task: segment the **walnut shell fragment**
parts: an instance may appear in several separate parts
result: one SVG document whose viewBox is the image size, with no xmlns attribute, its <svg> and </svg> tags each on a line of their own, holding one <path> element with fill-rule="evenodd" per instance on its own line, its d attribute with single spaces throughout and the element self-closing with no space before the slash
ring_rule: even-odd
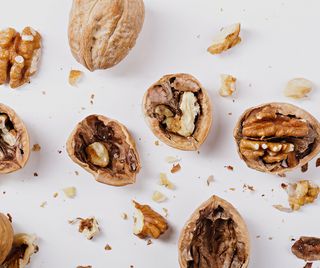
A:
<svg viewBox="0 0 320 268">
<path fill-rule="evenodd" d="M 136 149 L 135 142 L 125 126 L 117 121 L 101 115 L 91 115 L 80 121 L 71 134 L 67 142 L 67 151 L 71 159 L 90 173 L 94 175 L 95 179 L 99 182 L 115 186 L 121 186 L 134 183 L 137 174 L 141 167 L 138 153 Z"/>
<path fill-rule="evenodd" d="M 144 19 L 144 4 L 142 0 L 102 0 L 98 1 L 84 0 L 74 0 L 70 14 L 68 35 L 71 51 L 76 60 L 91 71 L 98 69 L 107 69 L 119 63 L 122 59 L 126 57 L 129 52 L 134 46 L 143 25 Z"/>
<path fill-rule="evenodd" d="M 238 212 L 231 204 L 216 196 L 213 196 L 201 205 L 191 216 L 185 225 L 181 232 L 178 245 L 179 253 L 179 262 L 181 268 L 244 268 L 248 267 L 250 252 L 250 247 L 249 234 L 246 225 L 244 221 Z"/>
<path fill-rule="evenodd" d="M 244 160 L 248 167 L 255 169 L 259 171 L 277 174 L 282 174 L 304 165 L 319 153 L 320 149 L 320 124 L 313 116 L 304 110 L 296 106 L 285 103 L 268 103 L 246 110 L 240 117 L 234 130 L 234 136 L 240 157 Z"/>
<path fill-rule="evenodd" d="M 138 236 L 138 237 L 143 238 L 151 237 L 156 239 L 160 237 L 168 228 L 168 225 L 166 219 L 162 216 L 153 210 L 150 206 L 146 205 L 142 205 L 134 201 L 133 202 L 135 207 L 134 222 L 134 228 L 133 233 Z"/>
<path fill-rule="evenodd" d="M 13 229 L 11 223 L 8 218 L 8 217 L 1 213 L 0 214 L 0 267 L 8 255 L 12 247 L 13 240 L 14 234 Z"/>
<path fill-rule="evenodd" d="M 298 258 L 302 259 L 306 261 L 315 261 L 320 260 L 320 238 L 312 237 L 300 237 L 300 239 L 296 241 L 293 245 L 291 249 L 293 254 Z"/>
<path fill-rule="evenodd" d="M 197 150 L 205 140 L 211 127 L 212 119 L 212 111 L 211 102 L 207 93 L 198 80 L 189 74 L 183 74 L 173 74 L 164 76 L 150 87 L 144 95 L 143 104 L 143 110 L 145 118 L 154 135 L 169 146 L 182 150 Z"/>
<path fill-rule="evenodd" d="M 22 233 L 20 234 L 16 234 L 14 237 L 13 245 L 10 253 L 5 261 L 2 265 L 1 268 L 25 268 L 30 262 L 31 256 L 36 253 L 38 252 L 39 248 L 37 245 L 37 240 L 35 235 L 30 235 Z"/>
<path fill-rule="evenodd" d="M 13 172 L 24 167 L 28 159 L 30 154 L 30 150 L 29 137 L 27 130 L 24 124 L 18 115 L 12 109 L 5 105 L 0 103 L 0 173 L 4 174 L 8 173 Z"/>
</svg>

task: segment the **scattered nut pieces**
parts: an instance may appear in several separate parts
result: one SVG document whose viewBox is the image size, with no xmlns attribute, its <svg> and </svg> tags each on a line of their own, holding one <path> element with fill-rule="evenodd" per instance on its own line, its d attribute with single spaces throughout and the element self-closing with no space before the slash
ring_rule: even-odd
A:
<svg viewBox="0 0 320 268">
<path fill-rule="evenodd" d="M 172 168 L 171 169 L 171 173 L 176 173 L 181 170 L 181 167 L 179 163 L 178 164 L 174 164 Z"/>
<path fill-rule="evenodd" d="M 77 83 L 81 78 L 83 74 L 83 72 L 78 70 L 71 70 L 69 74 L 69 83 L 71 86 L 75 86 Z"/>
<path fill-rule="evenodd" d="M 228 26 L 221 29 L 218 35 L 216 35 L 213 41 L 211 46 L 208 48 L 208 52 L 212 54 L 219 54 L 233 47 L 239 43 L 241 42 L 241 38 L 239 36 L 241 28 L 241 27 L 240 23 L 236 23 Z"/>
<path fill-rule="evenodd" d="M 112 249 L 112 248 L 109 244 L 105 244 L 107 245 L 103 248 L 107 251 L 113 250 Z"/>
<path fill-rule="evenodd" d="M 122 213 L 121 217 L 122 217 L 123 220 L 127 220 L 128 219 L 128 215 L 126 213 Z"/>
<path fill-rule="evenodd" d="M 146 205 L 141 205 L 137 202 L 133 201 L 135 207 L 134 222 L 134 226 L 133 233 L 139 237 L 140 238 L 144 238 L 151 237 L 157 239 L 161 235 L 168 229 L 168 225 L 166 219 L 162 216 L 153 210 L 152 210 L 150 206 Z"/>
<path fill-rule="evenodd" d="M 68 188 L 64 188 L 63 191 L 66 196 L 66 197 L 70 198 L 74 198 L 76 195 L 76 188 L 74 187 L 66 187 Z"/>
<path fill-rule="evenodd" d="M 167 197 L 165 195 L 158 191 L 155 191 L 152 196 L 152 200 L 158 203 L 159 203 L 163 202 L 167 200 Z"/>
<path fill-rule="evenodd" d="M 211 175 L 207 178 L 207 185 L 210 186 L 210 184 L 214 182 L 214 177 L 215 176 Z"/>
<path fill-rule="evenodd" d="M 306 261 L 315 261 L 320 260 L 320 238 L 312 237 L 300 237 L 300 239 L 296 241 L 293 245 L 291 249 L 292 252 L 297 258 L 302 259 Z"/>
<path fill-rule="evenodd" d="M 236 90 L 236 78 L 230 75 L 224 74 L 223 74 L 219 77 L 221 77 L 221 86 L 219 92 L 220 96 L 224 97 L 231 96 Z"/>
<path fill-rule="evenodd" d="M 287 188 L 288 198 L 289 204 L 293 211 L 294 210 L 299 210 L 301 206 L 302 206 L 309 203 L 313 203 L 317 198 L 319 194 L 320 190 L 319 186 L 307 180 L 302 180 L 296 183 L 289 184 Z"/>
<path fill-rule="evenodd" d="M 32 148 L 32 151 L 35 152 L 39 152 L 41 150 L 41 146 L 38 144 L 34 144 Z"/>
<path fill-rule="evenodd" d="M 299 99 L 307 97 L 307 94 L 311 92 L 312 90 L 313 85 L 311 81 L 308 80 L 303 78 L 296 78 L 289 81 L 284 91 L 284 95 L 287 97 L 289 97 L 295 99 Z"/>
<path fill-rule="evenodd" d="M 282 212 L 290 213 L 294 211 L 290 208 L 285 207 L 280 204 L 276 204 L 278 205 L 273 205 L 273 207 Z"/>
<path fill-rule="evenodd" d="M 164 173 L 160 173 L 160 180 L 159 184 L 166 187 L 167 188 L 171 190 L 173 190 L 175 187 L 173 183 L 168 179 L 166 174 Z"/>
<path fill-rule="evenodd" d="M 79 222 L 79 226 L 78 230 L 79 232 L 84 234 L 88 240 L 90 240 L 99 234 L 100 230 L 98 222 L 94 217 L 84 219 L 79 217 L 74 220 L 69 221 L 70 224 L 74 224 L 78 222 Z"/>
</svg>

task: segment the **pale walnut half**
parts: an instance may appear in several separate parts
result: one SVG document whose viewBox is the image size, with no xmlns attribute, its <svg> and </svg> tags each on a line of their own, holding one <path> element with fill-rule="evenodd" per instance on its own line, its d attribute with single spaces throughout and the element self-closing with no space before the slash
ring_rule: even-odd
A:
<svg viewBox="0 0 320 268">
<path fill-rule="evenodd" d="M 182 150 L 197 150 L 205 140 L 211 127 L 212 119 L 212 111 L 211 102 L 207 93 L 198 80 L 188 74 L 172 74 L 163 77 L 148 89 L 144 96 L 143 103 L 143 110 L 145 118 L 150 128 L 158 138 L 169 146 Z"/>
<path fill-rule="evenodd" d="M 1 265 L 4 261 L 8 255 L 12 247 L 12 246 L 14 235 L 13 229 L 11 223 L 8 218 L 8 217 L 1 213 L 0 214 L 0 268 L 1 266 Z"/>
<path fill-rule="evenodd" d="M 69 23 L 69 42 L 72 53 L 76 60 L 91 71 L 98 69 L 107 69 L 119 63 L 129 52 L 134 46 L 143 25 L 144 19 L 144 4 L 142 0 L 73 0 L 73 4 L 71 9 Z"/>
<path fill-rule="evenodd" d="M 140 162 L 138 153 L 136 149 L 135 143 L 132 137 L 124 125 L 115 120 L 113 120 L 101 115 L 90 115 L 81 121 L 72 132 L 67 142 L 67 151 L 71 159 L 86 170 L 94 175 L 96 180 L 103 183 L 115 186 L 121 186 L 134 183 L 136 176 L 140 169 Z"/>
<path fill-rule="evenodd" d="M 25 27 L 21 33 L 16 32 L 16 30 L 12 28 L 8 28 L 4 30 L 0 31 L 0 86 L 8 81 L 11 88 L 16 88 L 30 81 L 30 77 L 37 71 L 41 52 L 41 35 L 31 27 Z"/>
<path fill-rule="evenodd" d="M 29 157 L 30 151 L 29 136 L 26 128 L 24 124 L 14 110 L 3 104 L 0 104 L 0 173 L 8 173 L 13 172 L 24 167 Z"/>
<path fill-rule="evenodd" d="M 244 160 L 249 167 L 264 172 L 278 174 L 282 174 L 293 169 L 304 165 L 319 153 L 320 149 L 320 124 L 313 116 L 304 110 L 291 104 L 283 103 L 270 103 L 251 108 L 245 111 L 240 117 L 234 130 L 234 136 L 240 157 Z"/>
<path fill-rule="evenodd" d="M 178 245 L 179 249 L 179 262 L 181 268 L 244 268 L 248 267 L 250 252 L 250 247 L 249 234 L 245 223 L 238 211 L 228 202 L 216 196 L 213 196 L 201 205 L 191 216 L 185 225 L 181 232 Z"/>
</svg>

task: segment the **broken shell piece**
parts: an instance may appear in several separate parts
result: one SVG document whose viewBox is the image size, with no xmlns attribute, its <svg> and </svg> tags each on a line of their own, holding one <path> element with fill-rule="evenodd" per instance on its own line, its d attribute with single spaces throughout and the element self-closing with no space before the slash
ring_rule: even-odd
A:
<svg viewBox="0 0 320 268">
<path fill-rule="evenodd" d="M 306 261 L 315 261 L 320 260 L 320 238 L 312 237 L 300 237 L 300 239 L 296 241 L 293 245 L 291 249 L 293 254 L 298 258 L 302 259 Z"/>
<path fill-rule="evenodd" d="M 71 224 L 79 223 L 79 227 L 78 230 L 79 232 L 84 234 L 85 237 L 89 240 L 90 240 L 99 234 L 100 230 L 98 222 L 95 218 L 96 217 L 90 217 L 92 218 L 88 218 L 82 219 L 84 218 L 78 218 L 68 222 Z"/>
<path fill-rule="evenodd" d="M 153 210 L 152 210 L 150 206 L 146 205 L 141 205 L 133 200 L 134 207 L 135 205 L 134 222 L 134 226 L 133 233 L 138 236 L 138 237 L 143 238 L 151 237 L 157 239 L 161 235 L 168 229 L 168 225 L 166 219 L 162 216 Z"/>
<path fill-rule="evenodd" d="M 27 266 L 30 262 L 31 256 L 36 253 L 38 252 L 39 248 L 37 245 L 37 239 L 35 235 L 30 235 L 22 233 L 20 234 L 15 234 L 14 239 L 11 251 L 4 262 L 1 267 L 6 268 L 23 268 Z"/>
<path fill-rule="evenodd" d="M 13 172 L 24 167 L 29 157 L 30 153 L 30 149 L 29 138 L 27 130 L 24 124 L 15 111 L 8 107 L 3 104 L 0 104 L 0 173 L 8 173 Z"/>
<path fill-rule="evenodd" d="M 172 74 L 163 77 L 148 89 L 144 96 L 143 103 L 143 110 L 145 118 L 152 132 L 163 142 L 172 147 L 182 150 L 197 150 L 205 140 L 210 130 L 212 119 L 212 112 L 210 99 L 206 91 L 194 77 L 188 74 Z"/>
<path fill-rule="evenodd" d="M 69 83 L 71 86 L 75 86 L 79 80 L 80 80 L 83 75 L 83 72 L 78 70 L 71 70 L 69 74 Z"/>
<path fill-rule="evenodd" d="M 250 252 L 250 247 L 249 234 L 246 225 L 244 221 L 238 212 L 231 204 L 216 196 L 212 196 L 209 200 L 204 203 L 193 213 L 181 232 L 178 245 L 179 249 L 179 262 L 181 268 L 200 268 L 217 267 L 221 268 L 225 267 L 244 268 L 248 267 Z"/>
<path fill-rule="evenodd" d="M 237 144 L 240 157 L 244 160 L 248 167 L 264 172 L 276 174 L 283 174 L 296 168 L 303 166 L 320 152 L 320 123 L 308 112 L 296 106 L 285 103 L 268 103 L 251 108 L 245 111 L 240 117 L 234 130 L 234 137 Z"/>
<path fill-rule="evenodd" d="M 219 54 L 233 47 L 239 43 L 241 42 L 241 38 L 239 36 L 241 28 L 241 27 L 240 23 L 236 23 L 223 28 L 221 30 L 217 36 L 214 39 L 211 46 L 208 48 L 208 52 L 212 54 Z"/>
<path fill-rule="evenodd" d="M 236 89 L 236 78 L 230 75 L 224 74 L 223 74 L 219 77 L 221 77 L 221 87 L 219 91 L 219 94 L 223 97 L 231 96 L 235 91 Z"/>
<path fill-rule="evenodd" d="M 312 86 L 313 86 L 312 82 L 306 79 L 302 78 L 296 78 L 289 81 L 284 91 L 284 95 L 287 97 L 289 97 L 295 99 L 299 99 L 307 97 L 307 94 L 311 92 L 312 90 Z"/>
<path fill-rule="evenodd" d="M 90 115 L 80 122 L 72 132 L 67 142 L 67 150 L 71 159 L 89 172 L 93 174 L 96 180 L 103 183 L 115 186 L 121 186 L 134 183 L 136 176 L 140 169 L 140 162 L 138 153 L 136 149 L 135 142 L 125 126 L 118 122 L 101 115 Z"/>
</svg>

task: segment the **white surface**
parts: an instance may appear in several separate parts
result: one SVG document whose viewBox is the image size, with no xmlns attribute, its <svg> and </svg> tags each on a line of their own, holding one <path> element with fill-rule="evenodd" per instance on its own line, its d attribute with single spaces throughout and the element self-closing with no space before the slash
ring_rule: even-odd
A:
<svg viewBox="0 0 320 268">
<path fill-rule="evenodd" d="M 231 132 L 238 117 L 243 110 L 251 106 L 270 101 L 287 101 L 301 106 L 320 118 L 319 69 L 319 55 L 320 39 L 318 33 L 320 3 L 316 0 L 259 1 L 245 0 L 232 1 L 226 0 L 146 0 L 146 17 L 144 26 L 136 46 L 126 59 L 113 69 L 91 73 L 87 71 L 74 60 L 69 50 L 67 39 L 68 12 L 72 1 L 9 0 L 1 2 L 1 27 L 13 26 L 20 30 L 28 24 L 40 31 L 43 37 L 44 50 L 39 73 L 32 79 L 32 83 L 16 90 L 5 87 L 0 88 L 1 101 L 15 109 L 25 122 L 31 135 L 31 144 L 38 143 L 43 147 L 39 153 L 32 153 L 26 168 L 12 175 L 1 175 L 0 186 L 0 211 L 13 215 L 15 231 L 35 232 L 40 238 L 40 252 L 33 257 L 31 266 L 36 268 L 71 267 L 89 264 L 96 268 L 110 267 L 125 268 L 133 264 L 135 268 L 178 267 L 177 256 L 177 241 L 180 229 L 194 209 L 213 194 L 221 196 L 236 206 L 248 224 L 252 240 L 251 268 L 288 267 L 303 267 L 304 263 L 291 254 L 291 236 L 309 235 L 320 236 L 319 203 L 304 207 L 301 212 L 286 214 L 273 209 L 272 204 L 286 204 L 286 194 L 280 187 L 281 182 L 305 178 L 320 182 L 313 160 L 307 173 L 302 174 L 298 171 L 288 175 L 285 179 L 257 172 L 246 167 L 237 155 Z M 199 153 L 193 152 L 181 152 L 164 145 L 154 146 L 155 138 L 144 122 L 140 106 L 143 94 L 147 88 L 165 73 L 188 72 L 198 78 L 209 91 L 214 107 L 214 119 L 212 131 Z M 119 120 L 129 128 L 137 141 L 143 167 L 135 185 L 119 188 L 112 187 L 95 182 L 92 176 L 73 163 L 66 154 L 64 145 L 69 134 L 77 122 L 91 113 L 100 113 Z M 149 204 L 161 213 L 164 206 L 169 210 L 170 233 L 147 247 L 146 242 L 132 235 L 132 199 Z M 221 27 L 236 22 L 242 22 L 242 43 L 228 52 L 217 57 L 205 52 L 214 35 Z M 283 96 L 282 90 L 289 79 L 300 76 L 307 78 L 315 83 L 315 89 L 308 99 L 296 103 Z M 101 224 L 102 234 L 92 241 L 87 241 L 67 220 L 80 216 L 84 217 L 95 215 Z M 238 93 L 233 100 L 218 95 L 220 73 L 232 74 L 238 78 Z M 86 73 L 78 87 L 72 87 L 66 82 L 70 68 L 82 69 Z M 168 174 L 171 166 L 163 160 L 170 155 L 181 157 L 182 171 L 174 175 Z M 166 172 L 177 187 L 173 192 L 157 185 L 159 172 Z M 151 201 L 153 190 L 160 190 L 168 196 L 169 200 L 162 204 L 156 204 Z M 78 193 L 74 200 L 66 199 L 61 189 L 68 186 L 76 186 Z M 241 191 L 244 183 L 252 185 L 257 189 L 254 193 Z M 207 187 L 206 180 L 211 173 L 215 178 L 213 185 Z M 105 243 L 112 245 L 112 251 L 104 252 Z M 123 212 L 128 213 L 129 218 L 126 222 L 120 217 Z M 234 166 L 234 172 L 224 169 L 225 164 Z M 90 104 L 90 95 L 95 93 L 94 104 Z M 39 206 L 44 200 L 48 203 L 44 209 Z M 53 198 L 53 192 L 59 192 L 59 197 Z M 234 187 L 237 191 L 229 191 L 229 187 Z M 79 171 L 80 175 L 76 177 L 74 170 Z M 38 178 L 32 175 L 38 171 Z"/>
</svg>

